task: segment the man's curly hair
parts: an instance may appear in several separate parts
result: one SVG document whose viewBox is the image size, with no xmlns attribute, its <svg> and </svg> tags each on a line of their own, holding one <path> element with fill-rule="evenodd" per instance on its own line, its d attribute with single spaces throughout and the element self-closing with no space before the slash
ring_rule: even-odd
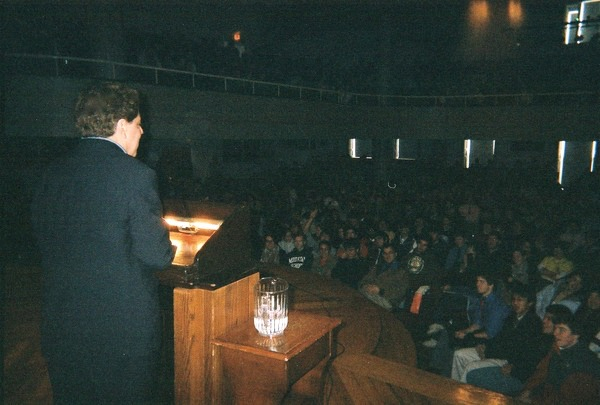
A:
<svg viewBox="0 0 600 405">
<path fill-rule="evenodd" d="M 115 133 L 117 123 L 119 119 L 125 119 L 129 122 L 133 121 L 139 113 L 140 98 L 138 91 L 119 83 L 103 83 L 91 87 L 81 93 L 78 98 L 75 108 L 75 113 L 76 127 L 83 136 L 90 136 L 109 137 Z"/>
</svg>

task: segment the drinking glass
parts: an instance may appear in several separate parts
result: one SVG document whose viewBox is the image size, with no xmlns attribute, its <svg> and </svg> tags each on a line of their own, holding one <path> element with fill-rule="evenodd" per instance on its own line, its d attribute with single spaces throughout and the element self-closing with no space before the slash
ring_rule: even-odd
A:
<svg viewBox="0 0 600 405">
<path fill-rule="evenodd" d="M 288 323 L 288 291 L 289 285 L 284 279 L 273 277 L 265 277 L 260 279 L 254 287 L 254 323 L 255 327 L 261 336 L 272 337 L 282 335 Z"/>
</svg>

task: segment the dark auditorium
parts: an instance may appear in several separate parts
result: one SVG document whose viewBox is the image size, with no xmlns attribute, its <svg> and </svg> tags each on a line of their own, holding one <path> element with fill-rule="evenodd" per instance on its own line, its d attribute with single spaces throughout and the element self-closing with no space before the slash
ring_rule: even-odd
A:
<svg viewBox="0 0 600 405">
<path fill-rule="evenodd" d="M 0 90 L 0 185 L 2 192 L 0 246 L 0 403 L 70 405 L 337 404 L 600 404 L 600 89 L 596 75 L 600 64 L 600 0 L 35 0 L 2 1 L 2 86 Z"/>
</svg>

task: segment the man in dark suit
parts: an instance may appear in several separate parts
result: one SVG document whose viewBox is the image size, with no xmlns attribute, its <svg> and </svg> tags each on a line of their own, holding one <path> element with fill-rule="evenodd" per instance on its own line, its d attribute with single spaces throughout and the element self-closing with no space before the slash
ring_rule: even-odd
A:
<svg viewBox="0 0 600 405">
<path fill-rule="evenodd" d="M 167 267 L 172 261 L 173 253 L 162 213 L 154 171 L 135 158 L 143 131 L 139 111 L 139 95 L 136 91 L 119 84 L 103 84 L 82 92 L 76 104 L 76 126 L 83 136 L 75 150 L 52 164 L 45 172 L 32 204 L 32 221 L 42 255 L 43 277 L 42 349 L 48 364 L 55 404 L 94 403 L 138 403 L 150 400 L 156 372 L 161 330 L 157 280 L 153 272 Z"/>
</svg>

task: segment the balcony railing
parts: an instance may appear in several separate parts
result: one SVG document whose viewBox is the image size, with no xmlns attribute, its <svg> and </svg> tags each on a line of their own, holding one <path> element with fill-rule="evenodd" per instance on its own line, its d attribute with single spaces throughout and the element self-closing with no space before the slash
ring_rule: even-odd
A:
<svg viewBox="0 0 600 405">
<path fill-rule="evenodd" d="M 126 81 L 157 85 L 198 89 L 205 91 L 214 91 L 257 96 L 273 97 L 334 103 L 350 105 L 399 107 L 472 107 L 495 106 L 557 105 L 569 105 L 575 107 L 582 104 L 597 104 L 600 100 L 599 92 L 591 91 L 535 93 L 441 96 L 419 96 L 385 95 L 358 93 L 268 82 L 255 80 L 142 65 L 104 60 L 65 56 L 6 53 L 6 65 L 10 73 L 63 77 L 97 78 L 95 79 Z"/>
</svg>

